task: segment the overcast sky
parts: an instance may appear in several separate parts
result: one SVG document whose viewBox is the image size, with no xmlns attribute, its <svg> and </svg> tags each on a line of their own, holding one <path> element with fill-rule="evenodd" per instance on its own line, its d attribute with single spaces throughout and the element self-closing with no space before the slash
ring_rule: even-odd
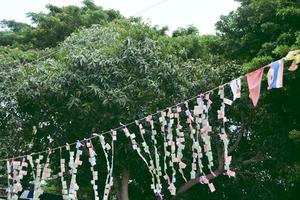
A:
<svg viewBox="0 0 300 200">
<path fill-rule="evenodd" d="M 128 17 L 136 14 L 160 2 L 160 4 L 146 11 L 139 14 L 145 20 L 150 22 L 154 25 L 164 26 L 167 25 L 171 31 L 179 27 L 184 27 L 188 25 L 194 25 L 199 29 L 201 34 L 214 33 L 215 31 L 214 25 L 218 20 L 221 15 L 225 15 L 238 7 L 238 3 L 233 0 L 166 0 L 162 2 L 162 0 L 95 0 L 94 2 L 104 8 L 110 8 L 118 10 L 124 15 Z M 31 12 L 46 12 L 45 5 L 52 4 L 60 6 L 71 5 L 81 5 L 81 0 L 2 0 L 0 4 L 0 20 L 7 19 L 13 19 L 17 21 L 30 23 L 29 19 L 26 18 L 26 13 Z"/>
</svg>

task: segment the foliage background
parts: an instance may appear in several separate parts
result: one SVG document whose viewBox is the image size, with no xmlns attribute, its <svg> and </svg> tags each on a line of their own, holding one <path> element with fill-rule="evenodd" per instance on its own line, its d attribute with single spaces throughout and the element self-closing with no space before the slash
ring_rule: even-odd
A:
<svg viewBox="0 0 300 200">
<path fill-rule="evenodd" d="M 241 4 L 237 10 L 226 16 L 222 16 L 216 25 L 217 35 L 201 35 L 195 27 L 191 26 L 179 29 L 167 35 L 167 27 L 159 28 L 142 22 L 140 18 L 125 19 L 118 11 L 104 10 L 89 0 L 85 0 L 82 7 L 70 6 L 60 8 L 52 5 L 47 6 L 49 13 L 28 13 L 35 26 L 12 21 L 2 21 L 0 25 L 4 28 L 0 33 L 0 119 L 1 148 L 0 157 L 15 156 L 60 145 L 90 136 L 94 132 L 101 132 L 149 114 L 223 83 L 271 62 L 284 56 L 291 50 L 300 48 L 300 2 L 292 0 L 238 0 Z M 238 175 L 234 180 L 221 176 L 213 181 L 218 191 L 211 194 L 206 186 L 198 184 L 176 198 L 181 199 L 298 199 L 300 186 L 300 149 L 299 70 L 294 73 L 288 73 L 284 78 L 284 89 L 267 91 L 265 80 L 262 86 L 262 95 L 258 106 L 254 109 L 249 100 L 245 82 L 243 85 L 243 97 L 229 110 L 230 122 L 240 128 L 230 133 L 233 143 L 241 133 L 242 139 L 233 154 L 234 160 L 233 165 Z M 120 181 L 124 168 L 130 171 L 129 195 L 130 199 L 156 199 L 150 188 L 150 177 L 146 168 L 131 149 L 126 139 L 121 135 L 118 139 L 117 160 L 115 174 L 116 182 Z M 86 176 L 79 176 L 82 196 L 91 192 Z M 55 181 L 48 186 L 52 190 L 59 190 L 59 182 Z M 89 167 L 82 169 L 82 175 L 89 174 Z M 118 188 L 114 188 L 112 196 L 118 196 Z M 48 135 L 55 140 L 49 145 Z M 98 168 L 104 176 L 103 168 L 99 163 Z M 212 112 L 215 112 L 218 106 L 216 101 Z M 181 179 L 178 184 L 184 184 Z M 99 155 L 103 161 L 103 155 Z"/>
</svg>

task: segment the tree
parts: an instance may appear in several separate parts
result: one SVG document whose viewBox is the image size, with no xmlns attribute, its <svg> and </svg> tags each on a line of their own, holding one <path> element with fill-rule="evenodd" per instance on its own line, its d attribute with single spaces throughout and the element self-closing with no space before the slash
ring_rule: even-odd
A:
<svg viewBox="0 0 300 200">
<path fill-rule="evenodd" d="M 226 51 L 223 52 L 228 58 L 237 59 L 243 62 L 249 62 L 253 58 L 257 56 L 270 56 L 274 57 L 283 56 L 291 49 L 288 48 L 294 44 L 299 33 L 300 28 L 298 22 L 300 18 L 299 1 L 283 0 L 278 0 L 274 1 L 270 0 L 255 0 L 245 1 L 241 0 L 241 6 L 236 11 L 232 12 L 227 16 L 222 16 L 220 21 L 216 25 L 219 34 L 223 39 Z"/>
<path fill-rule="evenodd" d="M 126 123 L 210 89 L 283 56 L 287 49 L 280 45 L 288 45 L 298 49 L 300 40 L 296 33 L 298 25 L 292 21 L 298 8 L 296 2 L 286 1 L 261 1 L 243 0 L 238 10 L 223 18 L 217 25 L 220 31 L 218 36 L 200 36 L 194 28 L 181 29 L 172 37 L 166 35 L 165 31 L 142 23 L 140 19 L 120 20 L 93 26 L 75 32 L 56 48 L 55 54 L 46 59 L 40 59 L 31 64 L 23 64 L 49 54 L 51 50 L 22 51 L 17 48 L 1 47 L 0 75 L 1 85 L 0 101 L 1 133 L 9 133 L 5 138 L 6 152 L 0 156 L 25 154 L 29 152 L 42 150 L 49 146 L 57 146 L 89 136 L 93 133 L 109 130 L 113 127 L 119 126 L 119 122 Z M 243 82 L 242 98 L 226 109 L 231 127 L 227 130 L 230 137 L 230 152 L 233 156 L 232 166 L 238 176 L 234 179 L 223 178 L 222 144 L 218 138 L 220 123 L 216 115 L 221 101 L 215 92 L 211 97 L 213 101 L 210 117 L 213 128 L 212 137 L 216 165 L 214 169 L 216 179 L 209 171 L 207 177 L 213 181 L 217 189 L 216 193 L 211 194 L 205 186 L 199 184 L 199 175 L 186 183 L 179 175 L 176 184 L 179 190 L 174 199 L 197 199 L 201 198 L 214 199 L 296 199 L 299 186 L 299 118 L 299 70 L 289 74 L 284 80 L 285 89 L 266 91 L 266 82 L 263 81 L 261 98 L 258 107 L 254 108 L 249 100 L 245 82 Z M 151 177 L 146 166 L 132 149 L 127 138 L 119 131 L 116 155 L 116 165 L 114 173 L 115 182 L 113 195 L 121 199 L 151 199 L 155 198 L 150 186 Z M 90 171 L 88 167 L 84 167 L 79 170 L 83 175 L 79 180 L 81 195 L 92 193 L 88 184 Z M 273 12 L 280 13 L 281 5 L 289 5 L 287 21 L 278 15 L 274 16 Z M 261 30 L 271 22 L 276 25 L 276 30 L 272 35 Z M 191 154 L 191 143 L 188 139 L 184 154 L 188 164 Z M 52 7 L 55 22 L 64 8 Z M 97 167 L 101 175 L 105 173 L 101 165 L 104 155 L 98 154 L 99 163 Z M 52 165 L 54 172 L 58 172 L 56 163 L 60 157 L 55 153 Z M 158 151 L 163 154 L 163 139 L 158 135 Z M 84 12 L 73 7 L 69 7 L 68 13 Z M 189 135 L 189 130 L 183 118 L 184 135 Z M 86 1 L 87 10 L 96 9 L 90 1 Z M 130 131 L 137 133 L 139 128 L 133 124 L 129 127 Z M 56 29 L 45 25 L 44 30 L 51 33 Z M 267 50 L 263 44 L 274 43 L 275 46 Z M 54 181 L 49 184 L 59 189 L 60 182 Z M 49 143 L 47 139 L 48 134 L 54 139 L 55 143 Z M 169 193 L 165 190 L 165 199 L 171 199 Z M 147 134 L 146 141 L 152 143 L 151 137 Z M 225 96 L 231 98 L 228 87 Z M 19 43 L 15 43 L 17 47 L 24 48 Z M 17 151 L 13 145 L 21 146 Z M 85 155 L 84 166 L 88 166 Z M 68 157 L 67 153 L 63 151 L 63 156 Z M 13 138 L 22 138 L 21 142 Z M 104 185 L 100 181 L 99 189 Z M 256 39 L 252 33 L 258 34 Z M 138 142 L 143 141 L 138 137 Z M 71 18 L 75 21 L 79 18 Z"/>
<path fill-rule="evenodd" d="M 113 20 L 122 18 L 119 12 L 112 10 L 105 10 L 101 7 L 97 6 L 90 0 L 83 1 L 83 7 L 72 6 L 68 6 L 60 8 L 51 4 L 47 5 L 48 13 L 27 13 L 33 24 L 31 25 L 16 22 L 12 20 L 8 21 L 5 20 L 1 22 L 1 25 L 5 30 L 0 32 L 0 46 L 6 46 L 8 45 L 21 47 L 25 49 L 36 48 L 42 49 L 57 46 L 59 42 L 62 42 L 67 36 L 83 27 L 89 27 L 94 24 L 104 24 Z"/>
</svg>

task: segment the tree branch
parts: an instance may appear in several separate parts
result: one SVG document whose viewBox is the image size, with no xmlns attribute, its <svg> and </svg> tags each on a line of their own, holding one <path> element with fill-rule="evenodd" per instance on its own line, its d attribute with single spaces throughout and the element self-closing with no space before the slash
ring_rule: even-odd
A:
<svg viewBox="0 0 300 200">
<path fill-rule="evenodd" d="M 217 149 L 218 159 L 218 168 L 214 171 L 206 176 L 206 177 L 208 180 L 212 180 L 216 178 L 223 173 L 224 169 L 224 154 L 222 153 L 222 149 L 219 143 L 216 144 Z M 196 178 L 194 179 L 192 179 L 187 182 L 180 187 L 176 195 L 177 196 L 185 192 L 195 185 L 199 183 L 200 174 L 198 173 Z"/>
<path fill-rule="evenodd" d="M 237 148 L 240 143 L 243 136 L 243 135 L 245 128 L 244 115 L 245 114 L 241 113 L 241 127 L 239 131 L 239 133 L 237 139 L 233 145 L 228 149 L 228 153 L 230 154 L 237 149 Z"/>
<path fill-rule="evenodd" d="M 269 160 L 274 160 L 273 158 L 264 156 L 257 156 L 259 155 L 255 156 L 254 157 L 247 160 L 242 161 L 243 166 L 244 165 L 248 165 L 250 164 L 259 162 Z"/>
<path fill-rule="evenodd" d="M 238 136 L 236 141 L 235 142 L 228 150 L 228 154 L 230 154 L 237 149 L 238 146 L 242 138 L 243 134 L 243 128 L 241 128 L 241 129 Z"/>
</svg>

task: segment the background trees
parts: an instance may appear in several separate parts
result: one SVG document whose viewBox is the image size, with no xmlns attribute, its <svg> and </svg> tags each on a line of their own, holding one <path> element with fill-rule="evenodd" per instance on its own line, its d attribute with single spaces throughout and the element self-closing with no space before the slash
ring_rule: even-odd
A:
<svg viewBox="0 0 300 200">
<path fill-rule="evenodd" d="M 170 36 L 165 34 L 165 29 L 160 29 L 143 23 L 138 19 L 125 19 L 116 11 L 107 11 L 94 5 L 92 1 L 84 1 L 82 8 L 71 6 L 61 8 L 49 5 L 49 14 L 37 13 L 29 14 L 36 26 L 10 21 L 1 22 L 7 28 L 0 32 L 0 105 L 1 157 L 23 154 L 28 152 L 42 150 L 50 146 L 57 146 L 89 136 L 94 132 L 101 132 L 143 116 L 231 80 L 248 71 L 259 67 L 283 56 L 290 50 L 300 48 L 299 27 L 299 2 L 284 0 L 271 1 L 255 0 L 241 1 L 241 7 L 227 16 L 223 16 L 217 24 L 218 35 L 200 35 L 195 27 L 179 28 Z M 214 180 L 217 189 L 216 193 L 211 194 L 206 187 L 195 182 L 187 185 L 179 178 L 177 186 L 186 186 L 187 190 L 176 197 L 180 199 L 197 199 L 201 198 L 214 199 L 296 199 L 299 186 L 299 123 L 299 71 L 285 76 L 284 89 L 278 90 L 266 91 L 266 82 L 263 82 L 261 99 L 257 108 L 254 109 L 249 101 L 245 83 L 243 87 L 243 98 L 229 109 L 230 122 L 238 128 L 230 133 L 233 145 L 237 144 L 237 149 L 233 149 L 234 165 L 238 178 L 230 179 L 221 176 Z M 115 176 L 116 184 L 113 195 L 118 196 L 121 190 L 118 186 L 125 174 L 129 173 L 129 199 L 155 199 L 150 187 L 150 176 L 140 160 L 132 150 L 126 138 L 119 133 Z M 88 179 L 79 179 L 84 194 L 92 188 L 86 187 Z M 219 101 L 215 98 L 212 113 L 216 113 Z M 49 144 L 48 135 L 54 139 L 54 143 Z M 88 174 L 89 167 L 82 169 L 84 174 Z M 59 182 L 51 183 L 59 189 Z M 103 170 L 103 166 L 98 165 L 99 170 Z M 25 63 L 39 59 L 31 64 Z M 213 134 L 218 134 L 216 129 Z"/>
</svg>

